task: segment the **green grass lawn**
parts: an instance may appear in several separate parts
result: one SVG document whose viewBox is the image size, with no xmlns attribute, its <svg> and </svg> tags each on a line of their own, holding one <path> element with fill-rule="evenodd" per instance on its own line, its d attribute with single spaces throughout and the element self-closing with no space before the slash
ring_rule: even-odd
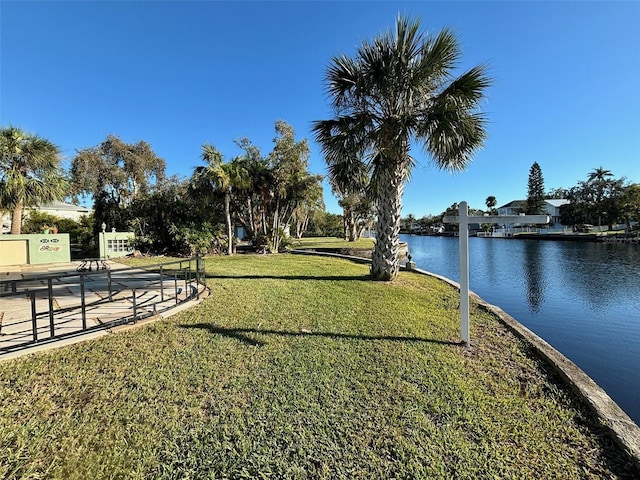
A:
<svg viewBox="0 0 640 480">
<path fill-rule="evenodd" d="M 307 237 L 309 238 L 295 239 L 293 241 L 292 248 L 305 249 L 330 248 L 337 249 L 373 249 L 374 245 L 374 239 L 368 238 L 362 238 L 354 242 L 350 242 L 341 238 L 325 237 Z"/>
<path fill-rule="evenodd" d="M 438 478 L 633 478 L 633 467 L 602 431 L 596 421 L 529 350 L 493 316 L 477 308 L 472 311 L 472 348 L 459 346 L 458 292 L 441 281 L 404 271 L 393 284 L 368 281 L 368 267 L 343 260 L 299 255 L 243 255 L 207 259 L 206 268 L 211 295 L 197 306 L 168 319 L 89 342 L 0 363 L 0 478 L 318 478 L 337 479 Z"/>
</svg>

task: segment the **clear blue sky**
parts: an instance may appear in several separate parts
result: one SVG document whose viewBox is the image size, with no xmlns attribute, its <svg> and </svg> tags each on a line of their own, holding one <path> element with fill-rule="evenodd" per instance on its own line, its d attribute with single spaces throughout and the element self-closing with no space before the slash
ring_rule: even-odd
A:
<svg viewBox="0 0 640 480">
<path fill-rule="evenodd" d="M 325 163 L 310 133 L 311 121 L 332 117 L 322 82 L 327 65 L 334 54 L 353 54 L 356 46 L 393 25 L 398 12 L 421 18 L 424 29 L 435 33 L 445 26 L 454 30 L 462 43 L 462 69 L 488 62 L 493 80 L 484 109 L 490 121 L 488 142 L 465 173 L 453 174 L 437 170 L 419 148 L 412 153 L 419 162 L 405 191 L 403 215 L 439 214 L 454 202 L 464 200 L 481 209 L 487 196 L 494 195 L 500 205 L 526 196 L 528 173 L 534 161 L 541 165 L 546 189 L 572 186 L 600 165 L 627 180 L 640 183 L 640 2 L 175 2 L 161 1 L 113 2 L 1 1 L 0 125 L 14 125 L 59 144 L 68 163 L 77 149 L 98 145 L 111 132 L 127 142 L 146 140 L 167 163 L 167 173 L 188 177 L 199 161 L 200 145 L 210 141 L 229 159 L 240 153 L 232 140 L 247 136 L 267 154 L 271 150 L 276 118 L 290 122 L 299 138 L 308 138 L 311 146 L 311 172 L 325 174 Z M 325 182 L 325 201 L 329 212 L 341 212 Z"/>
</svg>

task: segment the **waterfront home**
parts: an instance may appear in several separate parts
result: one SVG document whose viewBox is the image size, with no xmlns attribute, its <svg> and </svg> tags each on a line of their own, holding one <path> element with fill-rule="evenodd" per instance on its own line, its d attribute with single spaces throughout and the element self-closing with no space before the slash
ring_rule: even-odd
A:
<svg viewBox="0 0 640 480">
<path fill-rule="evenodd" d="M 548 214 L 552 224 L 560 224 L 560 209 L 562 206 L 571 203 L 566 199 L 545 199 L 545 208 L 542 214 Z M 517 215 L 525 211 L 526 200 L 514 200 L 498 208 L 498 215 Z"/>
</svg>

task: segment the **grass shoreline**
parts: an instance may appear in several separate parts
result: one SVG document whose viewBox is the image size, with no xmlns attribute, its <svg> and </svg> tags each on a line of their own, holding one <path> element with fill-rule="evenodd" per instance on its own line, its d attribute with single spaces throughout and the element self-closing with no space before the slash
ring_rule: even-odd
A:
<svg viewBox="0 0 640 480">
<path fill-rule="evenodd" d="M 0 476 L 10 478 L 46 477 L 51 478 L 519 478 L 635 478 L 634 466 L 603 432 L 597 420 L 529 348 L 491 313 L 472 308 L 472 349 L 458 345 L 457 291 L 439 280 L 403 272 L 393 284 L 368 281 L 368 267 L 343 260 L 293 255 L 207 258 L 207 281 L 212 294 L 197 306 L 168 319 L 91 342 L 0 363 Z"/>
</svg>

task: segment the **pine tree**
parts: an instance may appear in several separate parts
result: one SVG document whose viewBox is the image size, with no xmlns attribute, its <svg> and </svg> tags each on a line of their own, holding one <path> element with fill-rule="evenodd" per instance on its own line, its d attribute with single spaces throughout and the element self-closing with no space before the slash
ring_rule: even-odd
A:
<svg viewBox="0 0 640 480">
<path fill-rule="evenodd" d="M 528 194 L 526 204 L 526 214 L 536 215 L 537 214 L 544 214 L 545 199 L 544 198 L 544 182 L 541 168 L 537 162 L 534 162 L 530 169 L 528 181 Z"/>
</svg>

